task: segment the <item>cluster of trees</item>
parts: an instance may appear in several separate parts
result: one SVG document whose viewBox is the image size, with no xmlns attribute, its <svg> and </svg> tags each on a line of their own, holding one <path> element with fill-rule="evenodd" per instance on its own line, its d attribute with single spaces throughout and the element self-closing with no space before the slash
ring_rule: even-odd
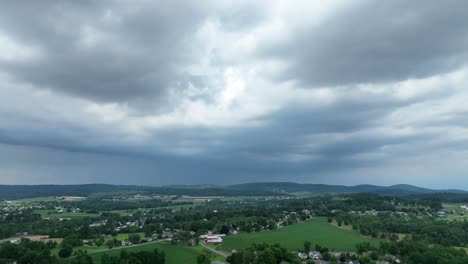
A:
<svg viewBox="0 0 468 264">
<path fill-rule="evenodd" d="M 327 261 L 332 264 L 345 263 L 351 260 L 356 260 L 363 264 L 370 264 L 379 261 L 384 261 L 390 263 L 425 264 L 464 264 L 468 263 L 468 254 L 462 249 L 456 249 L 452 247 L 436 246 L 423 243 L 406 240 L 398 242 L 394 241 L 386 242 L 382 242 L 378 248 L 366 242 L 356 245 L 356 254 L 344 253 L 338 256 L 333 256 L 328 249 L 319 245 L 315 245 L 315 250 L 321 252 L 321 260 Z M 277 244 L 273 245 L 265 244 L 253 244 L 252 246 L 243 251 L 235 253 L 228 257 L 227 261 L 232 264 L 258 264 L 297 263 L 304 263 L 293 254 Z M 200 255 L 197 262 L 199 264 L 204 264 L 209 263 L 208 258 Z M 312 250 L 312 245 L 308 240 L 304 244 L 304 251 L 308 252 Z M 316 263 L 312 259 L 306 263 Z"/>
<path fill-rule="evenodd" d="M 36 263 L 59 264 L 93 264 L 92 258 L 82 252 L 78 252 L 74 258 L 70 259 L 60 259 L 51 255 L 51 249 L 56 248 L 56 243 L 48 242 L 50 243 L 44 243 L 36 241 L 31 241 L 27 239 L 23 239 L 17 244 L 8 242 L 0 244 L 0 263 L 10 263 L 27 264 Z M 72 252 L 71 248 L 67 247 L 61 249 L 59 252 L 59 256 L 64 257 L 69 257 Z"/>
<path fill-rule="evenodd" d="M 456 249 L 452 247 L 436 246 L 426 244 L 407 240 L 403 241 L 397 242 L 383 242 L 377 250 L 380 259 L 391 259 L 395 256 L 400 257 L 403 263 L 412 264 L 442 264 L 446 263 L 455 264 L 463 264 L 468 263 L 468 256 L 464 249 Z"/>
<path fill-rule="evenodd" d="M 401 263 L 414 264 L 443 264 L 447 263 L 454 264 L 463 264 L 468 263 L 468 256 L 465 250 L 452 247 L 436 246 L 430 244 L 412 241 L 410 240 L 406 240 L 398 242 L 394 241 L 380 243 L 380 247 L 374 247 L 368 243 L 361 243 L 356 245 L 358 256 L 354 257 L 354 259 L 358 259 L 361 264 L 373 263 L 378 260 L 384 260 L 394 264 L 398 259 Z M 365 256 L 362 254 L 367 253 Z"/>
<path fill-rule="evenodd" d="M 362 258 L 364 257 L 353 254 L 347 253 L 343 253 L 338 257 L 333 256 L 330 251 L 329 248 L 319 245 L 321 244 L 316 244 L 314 248 L 315 251 L 320 252 L 321 256 L 321 260 L 327 261 L 331 263 L 332 264 L 344 263 L 350 260 L 355 260 L 364 259 Z M 309 241 L 305 241 L 304 244 L 303 250 L 306 254 L 312 250 L 312 243 Z M 315 261 L 311 259 L 309 259 L 307 263 L 309 264 L 315 263 Z M 361 245 L 357 245 L 358 249 Z M 369 243 L 365 244 L 366 245 Z"/>
<path fill-rule="evenodd" d="M 121 251 L 119 256 L 109 256 L 108 254 L 104 254 L 101 259 L 101 264 L 119 264 L 123 263 L 142 264 L 165 264 L 165 255 L 164 251 L 160 251 L 156 249 L 152 251 L 128 252 L 124 250 Z"/>
<path fill-rule="evenodd" d="M 398 239 L 397 234 L 405 234 L 411 237 L 415 241 L 419 241 L 448 246 L 454 246 L 465 247 L 468 243 L 468 222 L 455 221 L 449 222 L 443 221 L 426 216 L 402 216 L 391 213 L 380 213 L 376 215 L 367 215 L 347 214 L 337 214 L 335 218 L 338 223 L 342 222 L 346 225 L 351 224 L 353 229 L 357 230 L 362 234 L 368 236 L 387 238 L 394 240 Z"/>
<path fill-rule="evenodd" d="M 20 263 L 53 263 L 57 261 L 56 257 L 52 257 L 50 253 L 51 249 L 55 247 L 55 244 L 51 243 L 46 244 L 41 242 L 37 242 L 24 239 L 18 244 L 15 244 L 8 242 L 0 244 L 0 263 L 10 263 L 15 262 Z"/>
<path fill-rule="evenodd" d="M 293 264 L 301 263 L 299 259 L 293 254 L 286 249 L 282 247 L 278 244 L 271 245 L 263 243 L 265 244 L 254 244 L 250 247 L 241 252 L 234 253 L 227 258 L 227 262 L 231 264 L 273 264 L 285 262 Z"/>
</svg>

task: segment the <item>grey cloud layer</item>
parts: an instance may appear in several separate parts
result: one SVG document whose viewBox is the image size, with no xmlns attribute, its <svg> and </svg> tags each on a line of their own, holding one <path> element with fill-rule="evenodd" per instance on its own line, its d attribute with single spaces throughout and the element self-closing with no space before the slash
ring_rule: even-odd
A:
<svg viewBox="0 0 468 264">
<path fill-rule="evenodd" d="M 437 164 L 441 156 L 451 157 L 453 165 L 447 186 L 457 186 L 468 148 L 468 123 L 466 119 L 468 94 L 463 88 L 468 82 L 467 58 L 468 54 L 468 7 L 463 1 L 392 1 L 386 2 L 358 1 L 353 5 L 339 5 L 316 25 L 307 19 L 278 14 L 265 5 L 235 2 L 123 2 L 64 1 L 32 2 L 12 1 L 0 4 L 0 155 L 0 182 L 17 183 L 74 182 L 80 174 L 85 182 L 149 184 L 196 183 L 226 183 L 273 180 L 295 180 L 305 182 L 362 183 L 388 183 L 385 177 L 393 176 L 396 182 L 417 183 L 418 177 L 427 174 L 431 187 L 437 186 L 437 174 L 448 167 Z M 30 47 L 39 54 L 25 59 L 2 59 L 2 36 L 23 47 Z M 277 19 L 300 21 L 304 23 L 286 23 L 287 41 L 271 41 L 285 32 L 274 28 Z M 263 68 L 272 58 L 284 64 L 273 77 Z M 400 175 L 391 175 L 401 167 Z M 290 8 L 301 8 L 290 2 Z"/>
<path fill-rule="evenodd" d="M 266 49 L 259 51 L 263 55 L 277 57 L 285 60 L 289 65 L 281 77 L 285 79 L 297 79 L 302 82 L 303 86 L 310 87 L 325 85 L 348 85 L 354 83 L 383 82 L 396 81 L 408 78 L 420 78 L 451 71 L 467 63 L 468 30 L 466 26 L 468 14 L 468 2 L 456 1 L 387 1 L 383 2 L 369 1 L 362 1 L 353 6 L 341 9 L 317 25 L 310 26 L 306 24 L 293 29 L 292 38 L 282 43 L 270 43 L 265 45 Z"/>
<path fill-rule="evenodd" d="M 0 12 L 0 28 L 19 42 L 38 48 L 41 57 L 33 61 L 3 62 L 1 67 L 20 80 L 31 82 L 40 87 L 48 88 L 94 100 L 109 102 L 124 102 L 143 101 L 148 98 L 163 99 L 169 89 L 182 89 L 181 83 L 186 83 L 188 77 L 179 66 L 189 63 L 194 59 L 190 49 L 192 35 L 206 15 L 202 6 L 189 3 L 160 3 L 156 2 L 139 5 L 122 2 L 107 7 L 104 3 L 53 1 L 48 4 L 15 1 L 2 4 Z"/>
</svg>

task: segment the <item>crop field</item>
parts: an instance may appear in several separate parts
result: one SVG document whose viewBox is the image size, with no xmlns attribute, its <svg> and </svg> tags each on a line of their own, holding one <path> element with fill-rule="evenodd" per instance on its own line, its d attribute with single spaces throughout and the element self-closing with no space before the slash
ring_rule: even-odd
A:
<svg viewBox="0 0 468 264">
<path fill-rule="evenodd" d="M 468 218 L 468 211 L 460 207 L 463 205 L 467 205 L 466 204 L 446 203 L 443 204 L 443 211 L 444 209 L 447 213 L 446 217 L 441 217 L 440 220 L 457 221 L 463 221 Z M 463 212 L 463 215 L 459 214 Z"/>
<path fill-rule="evenodd" d="M 58 213 L 57 211 L 53 210 L 36 210 L 33 212 L 42 215 L 40 216 L 51 218 L 51 219 L 66 218 L 77 219 L 89 217 L 98 217 L 102 214 L 98 213 L 87 213 L 75 212 L 77 213 L 70 212 Z"/>
<path fill-rule="evenodd" d="M 56 197 L 52 196 L 48 196 L 46 197 L 41 197 L 29 198 L 14 200 L 11 202 L 15 203 L 19 203 L 36 202 L 47 202 L 56 201 L 57 199 Z"/>
<path fill-rule="evenodd" d="M 153 243 L 149 244 L 143 244 L 140 246 L 133 247 L 129 247 L 124 249 L 117 249 L 104 252 L 94 253 L 89 254 L 97 264 L 101 264 L 101 259 L 104 254 L 113 255 L 119 255 L 121 250 L 125 250 L 129 252 L 146 251 L 151 251 L 155 249 L 161 250 L 165 252 L 166 256 L 166 264 L 182 264 L 180 263 L 189 264 L 196 264 L 197 256 L 202 250 L 201 246 L 189 247 L 183 247 L 171 245 L 167 243 Z"/>
<path fill-rule="evenodd" d="M 120 233 L 122 234 L 118 234 L 116 237 L 116 239 L 123 241 L 121 240 L 127 240 L 130 234 L 128 233 Z M 144 233 L 142 232 L 138 233 L 134 233 L 140 235 L 140 238 L 144 238 Z"/>
<path fill-rule="evenodd" d="M 79 250 L 89 253 L 93 253 L 93 252 L 106 250 L 109 248 L 104 244 L 100 246 L 89 246 L 85 245 L 72 248 L 74 252 L 81 251 Z M 121 241 L 123 240 L 127 240 L 130 233 L 120 233 L 122 234 L 118 234 L 115 238 Z M 52 248 L 51 253 L 52 255 L 57 256 L 59 251 L 62 248 L 58 247 L 57 247 L 53 249 Z M 144 237 L 144 233 L 136 233 L 134 234 L 139 234 L 142 239 Z M 111 240 L 108 238 L 104 240 L 106 241 Z"/>
<path fill-rule="evenodd" d="M 229 252 L 234 249 L 241 249 L 247 247 L 253 243 L 278 243 L 291 250 L 297 250 L 303 248 L 303 243 L 307 240 L 311 241 L 313 245 L 319 244 L 333 250 L 346 251 L 355 251 L 355 244 L 362 242 L 369 242 L 377 246 L 381 240 L 362 236 L 357 231 L 341 229 L 329 224 L 326 218 L 316 218 L 309 221 L 288 226 L 275 230 L 240 234 L 225 237 L 224 244 L 218 246 L 218 248 Z"/>
</svg>

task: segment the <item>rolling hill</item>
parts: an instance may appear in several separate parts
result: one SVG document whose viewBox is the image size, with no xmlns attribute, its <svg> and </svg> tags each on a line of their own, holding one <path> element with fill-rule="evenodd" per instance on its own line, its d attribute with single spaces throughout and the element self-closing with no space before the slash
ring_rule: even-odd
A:
<svg viewBox="0 0 468 264">
<path fill-rule="evenodd" d="M 363 185 L 350 186 L 340 185 L 310 184 L 305 184 L 286 182 L 258 182 L 256 183 L 250 183 L 233 185 L 226 187 L 229 188 L 239 190 L 248 190 L 252 191 L 257 190 L 275 192 L 279 194 L 309 193 L 314 195 L 335 194 L 358 193 L 374 193 L 384 195 L 416 195 L 421 194 L 444 193 L 449 193 L 468 194 L 468 192 L 461 190 L 436 190 L 418 187 L 417 186 L 401 184 L 389 186 Z"/>
<path fill-rule="evenodd" d="M 117 193 L 127 192 L 148 195 L 178 195 L 201 196 L 293 196 L 298 194 L 305 195 L 323 195 L 340 194 L 363 193 L 373 193 L 381 195 L 397 195 L 395 196 L 442 194 L 455 194 L 463 196 L 468 195 L 468 192 L 461 190 L 435 190 L 404 184 L 389 186 L 363 185 L 350 186 L 338 185 L 312 184 L 304 184 L 288 182 L 257 182 L 225 186 L 205 185 L 161 186 L 163 187 L 100 184 L 66 185 L 0 185 L 0 199 L 8 199 L 6 200 L 40 197 L 51 196 L 88 196 L 94 193 Z"/>
</svg>

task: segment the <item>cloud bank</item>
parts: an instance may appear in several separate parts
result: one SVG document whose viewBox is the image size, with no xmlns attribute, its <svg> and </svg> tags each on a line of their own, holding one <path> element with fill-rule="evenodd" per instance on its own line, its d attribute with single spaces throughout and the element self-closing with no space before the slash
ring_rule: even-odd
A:
<svg viewBox="0 0 468 264">
<path fill-rule="evenodd" d="M 467 189 L 468 143 L 468 5 L 459 1 L 394 1 L 383 3 L 361 0 L 348 2 L 273 1 L 269 3 L 245 1 L 178 1 L 174 3 L 154 1 L 65 2 L 61 1 L 26 2 L 17 0 L 0 5 L 0 184 L 74 183 L 98 182 L 149 185 L 205 183 L 226 184 L 254 181 L 289 181 L 343 184 L 384 184 L 407 183 L 439 188 L 455 187 Z"/>
</svg>

